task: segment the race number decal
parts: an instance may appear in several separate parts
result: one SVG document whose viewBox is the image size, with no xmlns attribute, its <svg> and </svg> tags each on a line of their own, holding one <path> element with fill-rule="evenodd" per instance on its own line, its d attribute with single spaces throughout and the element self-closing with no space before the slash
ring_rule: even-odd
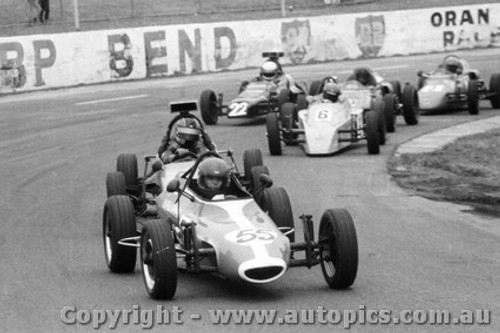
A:
<svg viewBox="0 0 500 333">
<path fill-rule="evenodd" d="M 242 230 L 237 230 L 229 233 L 225 235 L 226 239 L 240 245 L 252 245 L 256 243 L 266 244 L 270 244 L 275 240 L 277 236 L 276 232 L 271 230 L 259 229 L 244 229 Z"/>
<path fill-rule="evenodd" d="M 231 116 L 242 116 L 247 114 L 248 103 L 232 103 L 229 107 Z"/>
<path fill-rule="evenodd" d="M 322 109 L 321 111 L 320 109 L 316 115 L 316 120 L 319 121 L 329 121 L 331 117 L 331 114 L 330 110 Z"/>
</svg>

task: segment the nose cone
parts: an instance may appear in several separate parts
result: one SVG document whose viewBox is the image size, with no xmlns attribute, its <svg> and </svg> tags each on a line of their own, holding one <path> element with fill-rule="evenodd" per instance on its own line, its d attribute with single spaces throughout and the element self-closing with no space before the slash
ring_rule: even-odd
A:
<svg viewBox="0 0 500 333">
<path fill-rule="evenodd" d="M 238 269 L 238 273 L 240 277 L 244 280 L 248 282 L 255 283 L 268 283 L 276 280 L 282 276 L 285 272 L 287 268 L 287 263 L 282 259 L 269 257 L 264 259 L 254 259 L 246 261 L 241 264 Z"/>
<path fill-rule="evenodd" d="M 446 91 L 438 89 L 430 89 L 430 86 L 425 86 L 418 91 L 418 95 L 419 107 L 422 110 L 436 110 L 444 108 L 446 105 Z"/>
</svg>

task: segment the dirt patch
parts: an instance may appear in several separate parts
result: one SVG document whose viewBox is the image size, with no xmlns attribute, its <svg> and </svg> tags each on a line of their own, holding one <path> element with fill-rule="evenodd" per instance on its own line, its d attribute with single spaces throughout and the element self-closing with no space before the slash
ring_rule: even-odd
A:
<svg viewBox="0 0 500 333">
<path fill-rule="evenodd" d="M 474 212 L 500 218 L 500 148 L 500 129 L 488 132 L 462 138 L 436 152 L 417 154 L 405 154 L 391 157 L 388 162 L 389 172 L 398 185 L 408 190 L 414 194 L 433 200 L 446 201 L 472 206 Z"/>
</svg>

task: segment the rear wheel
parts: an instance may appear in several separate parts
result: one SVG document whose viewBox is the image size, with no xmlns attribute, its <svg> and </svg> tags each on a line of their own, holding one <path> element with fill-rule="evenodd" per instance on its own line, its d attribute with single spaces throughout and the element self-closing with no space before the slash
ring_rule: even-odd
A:
<svg viewBox="0 0 500 333">
<path fill-rule="evenodd" d="M 141 248 L 140 246 L 142 272 L 145 286 L 151 298 L 156 299 L 171 299 L 175 295 L 177 284 L 177 266 L 175 246 L 171 230 L 167 222 L 160 220 L 150 220 L 145 223 L 141 235 Z"/>
<path fill-rule="evenodd" d="M 398 104 L 398 99 L 396 94 L 392 93 L 387 93 L 389 94 L 384 95 L 384 114 L 387 132 L 391 133 L 395 131 L 396 115 Z"/>
<path fill-rule="evenodd" d="M 286 131 L 290 131 L 297 126 L 295 126 L 295 121 L 297 117 L 296 114 L 296 104 L 292 103 L 286 103 L 282 105 L 280 110 L 281 126 L 283 133 L 282 133 L 285 144 L 291 144 L 290 140 L 296 139 L 298 135 L 296 134 L 286 133 Z"/>
<path fill-rule="evenodd" d="M 307 100 L 306 96 L 303 94 L 299 94 L 297 98 L 297 112 L 303 110 L 307 109 L 309 105 L 309 103 Z M 294 119 L 297 120 L 299 119 Z"/>
<path fill-rule="evenodd" d="M 403 110 L 403 117 L 407 125 L 417 125 L 419 121 L 418 95 L 416 90 L 413 86 L 409 85 L 405 85 L 403 92 L 402 98 Z"/>
<path fill-rule="evenodd" d="M 284 89 L 279 92 L 278 97 L 277 104 L 278 110 L 280 110 L 283 104 L 290 102 L 290 90 L 288 89 Z"/>
<path fill-rule="evenodd" d="M 280 134 L 279 121 L 277 116 L 274 112 L 268 114 L 266 118 L 267 135 L 268 143 L 269 148 L 271 155 L 282 155 L 281 142 Z"/>
<path fill-rule="evenodd" d="M 244 151 L 243 156 L 244 176 L 247 181 L 251 181 L 252 180 L 251 169 L 255 166 L 259 166 L 263 165 L 263 161 L 262 154 L 260 149 L 248 149 Z"/>
<path fill-rule="evenodd" d="M 478 115 L 479 113 L 479 100 L 478 85 L 476 80 L 470 80 L 468 85 L 467 98 L 468 108 L 469 114 L 474 115 Z"/>
<path fill-rule="evenodd" d="M 121 172 L 111 172 L 107 174 L 106 179 L 106 183 L 107 197 L 110 197 L 114 195 L 127 195 L 124 174 Z"/>
<path fill-rule="evenodd" d="M 365 116 L 366 124 L 366 130 L 367 148 L 369 154 L 379 154 L 380 152 L 378 126 L 379 128 L 378 119 L 378 113 L 374 111 L 368 111 Z"/>
<path fill-rule="evenodd" d="M 287 193 L 284 188 L 278 187 L 272 187 L 264 190 L 262 200 L 263 210 L 267 212 L 269 216 L 283 233 L 287 232 L 294 229 L 294 225 L 292 209 L 288 194 Z M 289 233 L 287 236 L 292 244 L 295 240 L 294 232 Z"/>
<path fill-rule="evenodd" d="M 384 110 L 384 105 L 383 101 L 379 100 L 374 100 L 371 106 L 371 110 L 376 112 L 378 115 L 377 119 L 378 121 L 378 127 L 379 145 L 384 145 L 386 142 L 386 132 L 387 132 L 385 119 Z"/>
<path fill-rule="evenodd" d="M 135 247 L 121 245 L 117 242 L 125 238 L 137 236 L 136 221 L 133 204 L 128 196 L 120 195 L 108 197 L 105 204 L 103 215 L 103 238 L 105 258 L 108 268 L 113 272 L 117 273 L 126 272 L 133 272 L 135 267 L 137 251 Z"/>
<path fill-rule="evenodd" d="M 395 80 L 396 81 L 390 81 L 391 86 L 392 84 L 393 93 L 399 98 L 401 95 L 401 85 L 399 81 Z"/>
<path fill-rule="evenodd" d="M 262 187 L 262 183 L 259 179 L 259 176 L 262 174 L 270 175 L 269 171 L 267 167 L 268 166 L 261 165 L 252 167 L 251 172 L 251 192 L 254 198 L 258 205 L 262 208 L 262 203 L 263 191 L 261 190 L 257 193 L 256 191 L 260 189 Z"/>
<path fill-rule="evenodd" d="M 319 238 L 319 242 L 321 246 L 321 266 L 324 277 L 331 289 L 345 289 L 350 287 L 354 282 L 357 274 L 358 264 L 358 249 L 356 231 L 352 218 L 348 211 L 344 209 L 330 209 L 325 211 L 320 221 Z"/>
<path fill-rule="evenodd" d="M 216 94 L 210 90 L 204 90 L 200 97 L 200 109 L 203 121 L 208 125 L 214 125 L 217 123 L 219 110 L 217 98 Z"/>
<path fill-rule="evenodd" d="M 493 108 L 498 109 L 500 108 L 500 74 L 496 73 L 491 76 L 490 81 L 489 89 L 491 93 L 493 93 L 494 94 L 490 97 L 490 101 Z"/>
<path fill-rule="evenodd" d="M 138 185 L 138 164 L 136 155 L 132 154 L 120 154 L 117 159 L 117 171 L 124 173 L 125 182 L 127 193 L 132 194 L 130 195 L 138 196 L 139 192 Z"/>
</svg>

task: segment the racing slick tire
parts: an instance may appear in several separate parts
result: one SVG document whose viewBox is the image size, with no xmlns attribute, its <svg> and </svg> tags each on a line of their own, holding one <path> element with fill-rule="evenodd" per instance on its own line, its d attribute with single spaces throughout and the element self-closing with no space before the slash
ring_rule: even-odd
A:
<svg viewBox="0 0 500 333">
<path fill-rule="evenodd" d="M 284 103 L 280 109 L 281 127 L 283 131 L 282 135 L 283 135 L 283 140 L 287 146 L 293 144 L 291 141 L 297 138 L 299 134 L 285 133 L 284 131 L 289 131 L 296 127 L 295 125 L 295 121 L 297 117 L 296 104 L 292 103 Z"/>
<path fill-rule="evenodd" d="M 346 209 L 329 209 L 324 212 L 320 222 L 319 233 L 319 243 L 321 247 L 321 266 L 324 278 L 331 289 L 345 289 L 350 287 L 354 282 L 357 274 L 358 264 L 358 249 L 356 231 L 351 215 Z"/>
<path fill-rule="evenodd" d="M 124 174 L 121 172 L 111 172 L 107 174 L 106 179 L 106 186 L 107 196 L 108 198 L 114 195 L 127 195 Z"/>
<path fill-rule="evenodd" d="M 322 91 L 323 85 L 323 81 L 321 80 L 317 80 L 312 82 L 309 91 L 309 95 L 314 96 L 320 94 Z"/>
<path fill-rule="evenodd" d="M 285 233 L 291 230 L 294 230 L 294 224 L 292 208 L 289 197 L 285 189 L 281 187 L 272 187 L 264 190 L 262 204 L 263 209 L 274 222 L 280 230 Z M 295 233 L 293 232 L 286 234 L 292 244 L 295 242 Z"/>
<path fill-rule="evenodd" d="M 391 133 L 395 132 L 396 115 L 398 104 L 398 99 L 396 94 L 394 93 L 389 93 L 385 95 L 384 96 L 384 113 L 387 132 Z"/>
<path fill-rule="evenodd" d="M 404 87 L 402 96 L 403 112 L 403 117 L 407 125 L 417 125 L 419 121 L 418 97 L 416 89 L 411 85 L 408 84 Z"/>
<path fill-rule="evenodd" d="M 279 122 L 277 115 L 275 112 L 267 114 L 266 120 L 267 135 L 269 150 L 271 155 L 281 155 L 282 153 L 280 133 Z"/>
<path fill-rule="evenodd" d="M 500 108 L 500 73 L 496 73 L 491 76 L 490 80 L 489 91 L 494 94 L 490 97 L 490 101 L 493 108 L 498 109 Z"/>
<path fill-rule="evenodd" d="M 291 93 L 289 89 L 284 89 L 280 91 L 277 98 L 277 104 L 278 110 L 280 110 L 282 106 L 286 103 L 290 102 L 290 95 Z"/>
<path fill-rule="evenodd" d="M 298 120 L 298 111 L 308 109 L 309 105 L 309 103 L 307 100 L 306 95 L 302 94 L 299 94 L 297 98 L 297 108 L 296 119 L 294 120 Z"/>
<path fill-rule="evenodd" d="M 252 176 L 251 171 L 254 166 L 261 166 L 263 165 L 263 161 L 262 154 L 260 149 L 248 149 L 244 151 L 243 156 L 244 176 L 246 180 L 251 182 L 252 180 Z"/>
<path fill-rule="evenodd" d="M 261 188 L 262 184 L 263 183 L 259 180 L 259 176 L 262 174 L 270 175 L 269 171 L 267 167 L 267 166 L 262 165 L 258 165 L 251 168 L 251 192 L 257 204 L 262 208 L 263 196 L 263 192 Z"/>
<path fill-rule="evenodd" d="M 125 182 L 127 193 L 132 194 L 130 195 L 138 196 L 140 190 L 138 186 L 138 164 L 136 155 L 132 154 L 120 154 L 117 159 L 117 171 L 124 173 Z"/>
<path fill-rule="evenodd" d="M 387 130 L 386 126 L 384 110 L 384 105 L 383 100 L 374 100 L 373 102 L 372 100 L 371 110 L 376 112 L 378 115 L 378 127 L 379 145 L 384 145 L 386 142 L 386 134 Z"/>
<path fill-rule="evenodd" d="M 203 121 L 208 125 L 213 125 L 217 124 L 218 118 L 219 108 L 216 94 L 211 90 L 205 90 L 201 93 L 200 100 L 200 110 Z"/>
<path fill-rule="evenodd" d="M 374 111 L 368 111 L 365 116 L 366 124 L 366 133 L 367 145 L 368 153 L 372 155 L 380 153 L 379 140 L 379 119 L 378 121 L 379 114 Z"/>
<path fill-rule="evenodd" d="M 116 195 L 108 198 L 105 203 L 103 215 L 103 237 L 105 257 L 108 268 L 114 273 L 134 272 L 135 267 L 137 251 L 135 247 L 121 245 L 117 242 L 125 238 L 137 236 L 136 221 L 134 207 L 129 197 L 124 195 Z"/>
<path fill-rule="evenodd" d="M 177 284 L 177 260 L 174 239 L 169 224 L 162 220 L 150 220 L 145 223 L 141 233 L 140 253 L 142 273 L 145 286 L 147 291 L 151 298 L 156 299 L 171 299 L 175 295 Z"/>
<path fill-rule="evenodd" d="M 468 111 L 470 115 L 478 115 L 479 113 L 479 98 L 478 85 L 477 80 L 470 80 L 468 86 L 467 95 L 467 99 Z"/>
<path fill-rule="evenodd" d="M 399 81 L 396 80 L 388 82 L 391 84 L 393 91 L 392 91 L 399 99 L 401 96 L 401 85 Z"/>
</svg>

